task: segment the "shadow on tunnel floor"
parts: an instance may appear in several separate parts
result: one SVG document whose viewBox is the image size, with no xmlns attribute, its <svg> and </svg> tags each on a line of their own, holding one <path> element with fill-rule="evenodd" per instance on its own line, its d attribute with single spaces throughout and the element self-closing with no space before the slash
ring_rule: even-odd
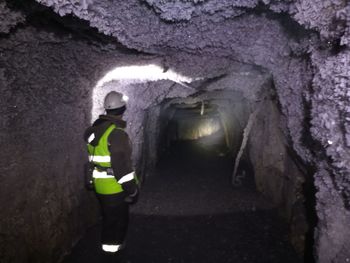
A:
<svg viewBox="0 0 350 263">
<path fill-rule="evenodd" d="M 287 229 L 277 216 L 276 211 L 266 210 L 264 211 L 257 211 L 217 215 L 203 215 L 183 217 L 175 216 L 138 215 L 132 214 L 125 253 L 123 261 L 116 259 L 106 259 L 102 254 L 99 248 L 99 236 L 100 226 L 93 227 L 84 239 L 78 245 L 70 256 L 63 263 L 75 263 L 79 262 L 94 263 L 100 262 L 159 263 L 171 262 L 182 263 L 199 262 L 206 263 L 221 262 L 278 263 L 285 262 L 296 263 L 300 261 L 288 242 Z"/>
<path fill-rule="evenodd" d="M 143 186 L 139 202 L 131 208 L 130 224 L 126 244 L 126 248 L 121 259 L 106 257 L 100 249 L 100 225 L 93 227 L 74 249 L 72 254 L 65 259 L 64 263 L 102 263 L 106 262 L 141 263 L 191 263 L 195 262 L 208 263 L 220 262 L 221 263 L 240 262 L 255 263 L 293 263 L 302 262 L 295 253 L 288 240 L 288 226 L 278 215 L 277 208 L 269 201 L 256 191 L 251 180 L 249 184 L 234 188 L 230 184 L 230 176 L 232 172 L 232 158 L 221 156 L 210 149 L 204 149 L 196 145 L 188 144 L 177 144 L 168 155 L 164 155 L 153 176 L 148 179 Z"/>
</svg>

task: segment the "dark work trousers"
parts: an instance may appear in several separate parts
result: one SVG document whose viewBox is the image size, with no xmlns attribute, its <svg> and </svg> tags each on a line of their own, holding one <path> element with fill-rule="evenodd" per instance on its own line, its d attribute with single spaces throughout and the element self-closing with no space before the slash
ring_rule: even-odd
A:
<svg viewBox="0 0 350 263">
<path fill-rule="evenodd" d="M 102 213 L 102 229 L 101 238 L 102 244 L 115 245 L 120 245 L 124 242 L 126 235 L 128 227 L 129 217 L 129 206 L 124 200 L 123 194 L 109 195 L 103 195 L 97 194 L 98 199 L 101 207 Z"/>
</svg>

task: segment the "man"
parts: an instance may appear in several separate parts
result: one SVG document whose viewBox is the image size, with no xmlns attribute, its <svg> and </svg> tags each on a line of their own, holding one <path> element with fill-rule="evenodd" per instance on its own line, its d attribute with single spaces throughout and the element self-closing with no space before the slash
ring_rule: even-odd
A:
<svg viewBox="0 0 350 263">
<path fill-rule="evenodd" d="M 92 180 L 93 187 L 102 209 L 102 216 L 103 222 L 101 240 L 102 238 L 102 249 L 109 254 L 118 252 L 123 248 L 128 225 L 129 209 L 129 204 L 135 202 L 138 195 L 138 188 L 135 173 L 132 166 L 131 154 L 132 150 L 130 141 L 128 135 L 124 130 L 126 123 L 122 118 L 123 114 L 126 109 L 126 101 L 121 93 L 113 91 L 105 96 L 104 105 L 107 115 L 100 115 L 98 119 L 86 131 L 84 136 L 88 146 L 89 158 L 91 164 L 93 165 Z"/>
</svg>

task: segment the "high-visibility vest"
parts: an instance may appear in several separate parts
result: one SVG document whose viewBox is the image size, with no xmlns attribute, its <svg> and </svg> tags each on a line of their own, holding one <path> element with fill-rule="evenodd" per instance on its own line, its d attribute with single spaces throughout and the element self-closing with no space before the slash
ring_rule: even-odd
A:
<svg viewBox="0 0 350 263">
<path fill-rule="evenodd" d="M 89 142 L 87 146 L 88 147 L 89 159 L 92 162 L 96 165 L 93 172 L 93 182 L 96 193 L 105 195 L 121 193 L 123 190 L 121 185 L 121 181 L 118 183 L 112 172 L 107 172 L 107 167 L 109 171 L 113 171 L 111 167 L 111 154 L 108 148 L 108 138 L 111 133 L 114 129 L 121 129 L 116 127 L 116 125 L 112 124 L 108 128 L 104 133 L 100 139 L 97 146 L 92 146 Z M 94 133 L 90 137 L 94 137 Z"/>
</svg>

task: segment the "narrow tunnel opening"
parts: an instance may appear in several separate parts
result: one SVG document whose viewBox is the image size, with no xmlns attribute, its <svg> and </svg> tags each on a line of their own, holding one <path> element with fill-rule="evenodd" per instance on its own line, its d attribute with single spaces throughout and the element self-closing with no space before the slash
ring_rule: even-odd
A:
<svg viewBox="0 0 350 263">
<path fill-rule="evenodd" d="M 153 202 L 149 209 L 155 213 L 172 217 L 189 217 L 203 215 L 215 216 L 224 214 L 252 212 L 259 216 L 260 210 L 266 212 L 262 217 L 268 217 L 277 227 L 272 230 L 274 236 L 268 241 L 274 243 L 273 239 L 284 240 L 284 249 L 276 253 L 297 253 L 291 256 L 290 262 L 298 262 L 305 254 L 305 240 L 308 224 L 303 204 L 303 190 L 304 174 L 294 163 L 293 157 L 288 153 L 289 149 L 288 142 L 280 127 L 281 114 L 278 108 L 272 85 L 270 81 L 259 93 L 266 99 L 256 101 L 247 99 L 239 91 L 226 91 L 204 92 L 184 98 L 170 99 L 157 106 L 159 110 L 159 131 L 155 140 L 158 142 L 156 168 L 154 172 L 147 178 L 145 194 Z M 231 181 L 234 170 L 235 162 L 238 162 L 237 181 L 233 186 Z M 247 128 L 254 111 L 256 115 L 251 130 L 247 133 Z M 149 140 L 146 128 L 145 143 Z M 189 228 L 188 235 L 196 234 Z M 147 192 L 147 185 L 151 185 L 150 193 Z M 241 146 L 246 136 L 246 145 Z M 235 234 L 226 237 L 229 241 Z M 247 231 L 246 236 L 255 234 Z M 259 262 L 256 258 L 249 262 Z M 260 227 L 269 227 L 263 223 Z M 279 221 L 281 216 L 285 221 Z M 153 114 L 152 110 L 147 114 Z M 246 215 L 240 218 L 250 217 Z M 232 242 L 236 242 L 233 237 Z"/>
<path fill-rule="evenodd" d="M 164 132 L 164 137 L 161 151 L 170 154 L 175 148 L 181 148 L 181 145 L 187 146 L 191 152 L 195 153 L 196 151 L 200 152 L 217 153 L 223 156 L 228 149 L 225 139 L 225 132 L 217 106 L 205 101 L 192 104 L 179 104 L 170 106 L 174 109 L 169 109 L 167 113 L 173 112 L 173 115 L 170 120 L 166 121 L 167 125 Z"/>
<path fill-rule="evenodd" d="M 220 112 L 218 105 L 211 100 L 199 100 L 198 102 L 192 103 L 179 103 L 172 104 L 164 112 L 160 118 L 163 124 L 162 131 L 160 135 L 160 157 L 158 161 L 158 167 L 170 166 L 174 167 L 179 166 L 191 168 L 194 172 L 194 176 L 199 177 L 212 167 L 216 167 L 215 169 L 211 168 L 211 173 L 210 177 L 214 177 L 214 180 L 220 180 L 229 185 L 231 178 L 236 155 L 239 149 L 235 149 L 230 143 L 230 139 L 232 135 L 228 129 L 228 125 Z M 249 183 L 252 187 L 254 184 L 253 172 L 248 165 L 249 161 L 245 155 L 239 166 L 239 172 L 241 176 L 248 177 L 244 179 L 244 183 Z M 237 138 L 233 138 L 237 141 L 242 140 L 243 129 L 235 117 L 231 115 L 233 129 Z M 249 169 L 250 173 L 246 173 Z M 199 178 L 192 178 L 195 180 Z"/>
</svg>

